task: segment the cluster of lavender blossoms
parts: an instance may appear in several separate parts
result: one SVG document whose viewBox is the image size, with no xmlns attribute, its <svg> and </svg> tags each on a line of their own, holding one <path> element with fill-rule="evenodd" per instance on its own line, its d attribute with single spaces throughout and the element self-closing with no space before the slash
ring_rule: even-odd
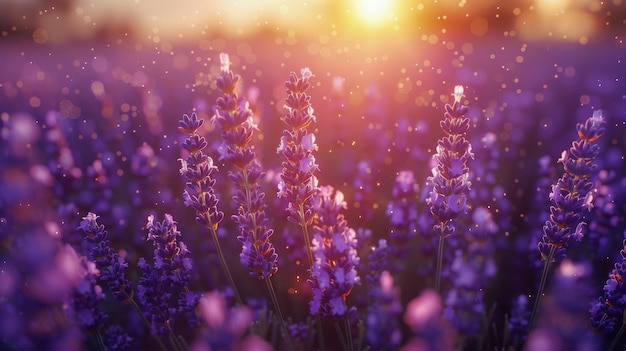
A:
<svg viewBox="0 0 626 351">
<path fill-rule="evenodd" d="M 439 291 L 442 266 L 444 239 L 453 234 L 455 229 L 451 222 L 461 214 L 468 211 L 467 199 L 471 185 L 467 163 L 473 156 L 471 145 L 465 136 L 469 128 L 469 120 L 466 116 L 469 108 L 461 102 L 464 90 L 462 86 L 458 85 L 454 88 L 454 105 L 445 104 L 444 120 L 440 121 L 440 126 L 446 135 L 437 142 L 436 153 L 433 157 L 437 164 L 432 169 L 432 176 L 427 179 L 432 185 L 430 196 L 426 200 L 430 207 L 431 214 L 437 223 L 433 227 L 435 232 L 439 233 L 439 243 L 438 260 L 435 287 Z"/>
<path fill-rule="evenodd" d="M 593 195 L 591 191 L 594 185 L 591 179 L 597 167 L 593 162 L 599 154 L 599 146 L 594 143 L 605 131 L 603 125 L 604 121 L 601 110 L 597 110 L 582 124 L 577 124 L 577 129 L 580 140 L 573 142 L 571 147 L 563 152 L 558 162 L 562 163 L 565 171 L 563 175 L 552 188 L 550 198 L 554 205 L 550 207 L 550 216 L 543 227 L 543 236 L 538 244 L 538 248 L 543 260 L 549 263 L 560 263 L 566 256 L 566 250 L 569 246 L 579 243 L 583 237 L 586 224 L 583 220 L 584 209 L 590 211 L 593 206 Z"/>
<path fill-rule="evenodd" d="M 360 262 L 356 251 L 357 243 L 356 232 L 351 228 L 347 226 L 347 222 L 340 211 L 346 207 L 343 194 L 329 186 L 323 186 L 315 197 L 314 209 L 317 214 L 314 220 L 314 235 L 312 240 L 314 261 L 312 268 L 310 283 L 313 289 L 313 297 L 310 303 L 310 310 L 313 315 L 319 314 L 326 318 L 332 318 L 337 319 L 356 312 L 356 307 L 347 308 L 346 298 L 350 293 L 355 284 L 360 284 L 360 279 L 357 274 L 356 268 Z"/>
<path fill-rule="evenodd" d="M 93 244 L 90 254 L 92 260 L 100 271 L 99 279 L 107 283 L 107 285 L 112 292 L 114 298 L 119 301 L 131 304 L 134 294 L 131 282 L 126 279 L 124 271 L 129 264 L 110 246 L 110 242 L 107 238 L 108 233 L 105 229 L 104 225 L 98 224 L 96 214 L 90 212 L 81 220 L 79 228 L 83 233 L 86 241 Z"/>
<path fill-rule="evenodd" d="M 218 225 L 222 221 L 224 216 L 223 212 L 219 211 L 217 206 L 219 201 L 214 191 L 215 181 L 211 175 L 215 168 L 212 158 L 202 151 L 208 146 L 206 139 L 197 133 L 198 129 L 203 125 L 204 120 L 198 118 L 194 112 L 191 116 L 185 114 L 178 124 L 178 129 L 183 133 L 189 135 L 180 146 L 189 153 L 185 159 L 180 159 L 181 163 L 181 167 L 180 172 L 186 180 L 183 196 L 185 205 L 193 207 L 196 212 L 196 222 L 213 230 L 217 230 Z"/>
<path fill-rule="evenodd" d="M 148 231 L 147 240 L 151 241 L 155 247 L 154 251 L 153 264 L 151 265 L 142 257 L 137 264 L 142 273 L 137 290 L 138 299 L 143 307 L 146 317 L 150 320 L 153 333 L 157 333 L 162 336 L 168 333 L 173 329 L 174 317 L 180 312 L 192 317 L 189 321 L 191 326 L 197 325 L 193 312 L 200 297 L 187 289 L 191 276 L 192 263 L 191 258 L 186 257 L 189 252 L 186 245 L 180 240 L 181 234 L 177 228 L 177 224 L 169 214 L 165 214 L 165 219 L 161 222 L 155 221 L 153 214 L 148 217 L 146 227 Z"/>
<path fill-rule="evenodd" d="M 269 221 L 265 214 L 265 194 L 260 191 L 260 182 L 264 176 L 250 144 L 253 136 L 253 132 L 257 127 L 253 121 L 253 113 L 248 106 L 247 100 L 239 97 L 236 91 L 240 76 L 233 74 L 229 67 L 230 64 L 228 54 L 220 53 L 221 73 L 217 80 L 217 87 L 223 94 L 216 100 L 215 113 L 212 122 L 219 124 L 222 129 L 221 135 L 222 143 L 219 149 L 220 155 L 220 160 L 225 160 L 234 166 L 235 171 L 229 171 L 228 176 L 237 188 L 232 200 L 238 206 L 237 213 L 231 217 L 238 226 L 239 232 L 238 240 L 242 242 L 242 251 L 240 255 L 240 261 L 250 272 L 251 276 L 260 279 L 265 279 L 270 277 L 278 271 L 277 261 L 278 257 L 270 238 L 273 234 L 273 229 L 267 228 Z"/>
<path fill-rule="evenodd" d="M 287 201 L 288 220 L 299 225 L 303 232 L 310 266 L 314 263 L 310 247 L 311 243 L 307 228 L 313 223 L 314 215 L 312 200 L 314 195 L 318 190 L 318 180 L 314 173 L 320 169 L 313 154 L 318 148 L 315 142 L 315 135 L 308 132 L 307 127 L 316 121 L 310 101 L 310 96 L 306 91 L 311 87 L 309 80 L 313 75 L 309 68 L 302 68 L 300 78 L 292 71 L 289 78 L 285 83 L 287 95 L 284 106 L 287 110 L 287 114 L 282 119 L 287 127 L 282 134 L 277 152 L 283 156 L 281 179 L 279 180 L 277 196 Z"/>
<path fill-rule="evenodd" d="M 469 128 L 469 119 L 465 116 L 469 110 L 467 106 L 461 103 L 464 90 L 462 86 L 454 86 L 454 101 L 453 105 L 446 104 L 444 116 L 446 118 L 439 123 L 441 128 L 447 135 L 439 140 L 436 149 L 437 153 L 432 157 L 436 162 L 436 166 L 432 168 L 432 176 L 427 179 L 434 185 L 427 202 L 430 206 L 431 213 L 437 222 L 435 229 L 441 236 L 446 237 L 454 233 L 454 227 L 450 222 L 461 214 L 468 211 L 467 198 L 470 188 L 468 162 L 473 156 L 470 142 L 464 137 Z"/>
</svg>

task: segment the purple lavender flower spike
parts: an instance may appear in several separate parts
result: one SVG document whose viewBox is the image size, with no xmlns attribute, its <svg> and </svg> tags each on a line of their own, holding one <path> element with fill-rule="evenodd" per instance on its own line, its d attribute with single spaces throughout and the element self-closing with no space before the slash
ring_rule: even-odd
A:
<svg viewBox="0 0 626 351">
<path fill-rule="evenodd" d="M 229 59 L 227 54 L 221 53 L 220 57 L 221 65 L 221 75 L 218 79 L 217 84 L 223 95 L 217 98 L 213 120 L 222 127 L 221 137 L 223 142 L 220 148 L 221 158 L 232 164 L 236 168 L 227 175 L 235 185 L 237 190 L 233 199 L 238 208 L 237 213 L 231 217 L 238 226 L 239 233 L 238 240 L 242 242 L 241 263 L 248 268 L 252 277 L 265 280 L 275 274 L 278 270 L 277 262 L 278 256 L 270 239 L 274 231 L 268 228 L 269 221 L 265 214 L 265 194 L 261 192 L 259 183 L 265 175 L 256 159 L 256 156 L 250 144 L 256 126 L 253 121 L 253 112 L 249 109 L 247 101 L 236 93 L 237 84 L 240 78 L 229 69 Z"/>
<path fill-rule="evenodd" d="M 125 277 L 124 270 L 128 265 L 125 261 L 118 253 L 113 250 L 107 237 L 107 232 L 103 226 L 97 223 L 98 216 L 90 211 L 87 216 L 83 218 L 78 228 L 84 233 L 85 240 L 93 244 L 90 255 L 93 262 L 95 262 L 97 268 L 101 271 L 100 280 L 107 282 L 107 286 L 112 290 L 114 299 L 130 304 L 133 297 L 133 291 L 132 284 Z"/>
<path fill-rule="evenodd" d="M 138 264 L 142 274 L 139 280 L 138 291 L 139 300 L 146 310 L 146 316 L 151 322 L 153 332 L 165 335 L 172 329 L 173 316 L 176 311 L 189 312 L 193 310 L 199 298 L 188 291 L 187 286 L 191 278 L 190 271 L 192 267 L 191 259 L 186 256 L 189 251 L 184 243 L 179 240 L 182 234 L 178 231 L 176 223 L 171 215 L 167 214 L 162 222 L 155 221 L 154 216 L 150 215 L 146 225 L 148 231 L 147 240 L 152 241 L 155 247 L 154 252 L 154 261 L 152 265 L 148 264 L 145 259 L 141 258 Z M 179 306 L 175 309 L 171 308 L 172 298 L 179 296 L 178 302 Z"/>
<path fill-rule="evenodd" d="M 287 91 L 287 97 L 285 101 L 285 106 L 287 113 L 281 120 L 289 127 L 284 130 L 281 139 L 277 152 L 283 155 L 284 159 L 281 177 L 278 187 L 278 196 L 288 201 L 288 218 L 290 222 L 305 225 L 312 224 L 314 214 L 312 208 L 311 199 L 317 190 L 318 182 L 315 173 L 319 168 L 313 155 L 317 148 L 314 134 L 308 132 L 306 128 L 312 123 L 316 121 L 310 102 L 310 97 L 307 92 L 310 86 L 309 80 L 313 75 L 308 68 L 303 68 L 300 77 L 292 72 L 289 79 L 285 84 Z"/>
<path fill-rule="evenodd" d="M 204 153 L 203 151 L 208 145 L 205 138 L 197 134 L 197 130 L 203 125 L 204 120 L 198 118 L 194 112 L 191 116 L 183 115 L 183 119 L 179 121 L 178 129 L 188 136 L 182 144 L 183 149 L 187 150 L 189 153 L 185 159 L 180 159 L 181 163 L 181 167 L 180 172 L 186 181 L 183 196 L 185 205 L 193 207 L 196 212 L 196 221 L 200 224 L 209 228 L 217 229 L 219 223 L 223 220 L 224 214 L 218 210 L 218 200 L 214 189 L 215 181 L 210 174 L 217 168 L 213 163 L 213 159 Z"/>
<path fill-rule="evenodd" d="M 185 159 L 180 159 L 181 163 L 180 173 L 185 180 L 185 189 L 183 193 L 183 199 L 186 206 L 191 206 L 196 212 L 196 222 L 209 229 L 224 272 L 239 303 L 243 303 L 234 282 L 219 242 L 217 231 L 220 223 L 224 217 L 224 213 L 218 209 L 219 201 L 215 193 L 215 180 L 211 175 L 216 168 L 213 163 L 213 159 L 202 151 L 208 146 L 206 139 L 197 133 L 199 128 L 203 125 L 204 121 L 199 119 L 194 112 L 191 116 L 183 115 L 183 119 L 179 121 L 178 129 L 188 136 L 182 144 L 183 149 L 189 152 Z"/>
<path fill-rule="evenodd" d="M 187 286 L 191 277 L 190 272 L 192 265 L 191 258 L 185 256 L 190 252 L 184 242 L 180 241 L 181 233 L 177 229 L 177 224 L 169 214 L 165 214 L 165 219 L 161 222 L 155 221 L 154 216 L 150 215 L 146 226 L 148 230 L 148 240 L 153 242 L 155 248 L 154 253 L 155 267 L 161 269 L 166 272 L 168 281 L 174 286 L 185 287 Z"/>
<path fill-rule="evenodd" d="M 598 301 L 594 303 L 589 311 L 591 315 L 590 321 L 594 332 L 603 335 L 613 331 L 616 325 L 621 325 L 626 307 L 626 239 L 623 242 L 623 249 L 620 251 L 621 261 L 616 263 L 610 273 L 603 288 L 603 296 L 599 297 Z"/>
<path fill-rule="evenodd" d="M 437 152 L 433 157 L 436 161 L 436 165 L 432 170 L 432 176 L 427 179 L 433 184 L 433 189 L 427 201 L 431 209 L 431 213 L 437 222 L 434 229 L 445 237 L 450 235 L 455 231 L 450 222 L 460 214 L 468 211 L 467 197 L 472 183 L 468 180 L 469 174 L 467 163 L 473 156 L 470 142 L 464 137 L 469 128 L 469 118 L 465 116 L 468 111 L 468 106 L 461 104 L 463 86 L 454 86 L 454 102 L 452 106 L 445 104 L 444 120 L 440 122 L 440 127 L 447 135 L 438 141 Z"/>
<path fill-rule="evenodd" d="M 313 288 L 313 299 L 310 303 L 311 315 L 319 314 L 326 318 L 340 318 L 355 312 L 355 307 L 347 308 L 346 299 L 355 284 L 361 284 L 356 269 L 359 263 L 359 258 L 356 251 L 357 243 L 355 231 L 347 226 L 347 223 L 340 211 L 346 206 L 343 195 L 340 191 L 335 191 L 330 185 L 320 188 L 320 193 L 315 198 L 316 202 L 314 206 L 315 212 L 319 215 L 315 218 L 314 225 L 313 251 L 314 259 L 312 270 L 312 277 L 310 281 Z"/>
<path fill-rule="evenodd" d="M 558 162 L 562 163 L 565 171 L 563 175 L 552 188 L 550 199 L 554 205 L 550 207 L 550 217 L 545 223 L 543 229 L 543 235 L 538 245 L 543 260 L 550 260 L 550 263 L 558 263 L 566 257 L 566 247 L 579 243 L 583 238 L 587 223 L 583 221 L 584 210 L 592 210 L 592 191 L 593 183 L 590 179 L 593 175 L 597 166 L 593 162 L 599 154 L 599 146 L 593 143 L 604 133 L 602 111 L 598 110 L 582 124 L 577 124 L 578 135 L 580 140 L 573 142 L 571 147 L 563 152 Z"/>
<path fill-rule="evenodd" d="M 436 224 L 433 227 L 434 231 L 439 234 L 439 239 L 435 285 L 436 291 L 440 290 L 444 251 L 443 250 L 445 239 L 454 233 L 455 229 L 451 222 L 461 214 L 468 211 L 467 199 L 471 185 L 467 162 L 474 157 L 470 143 L 466 138 L 466 133 L 469 129 L 468 107 L 461 103 L 464 91 L 462 86 L 458 85 L 454 88 L 454 105 L 445 104 L 444 120 L 440 121 L 440 126 L 446 135 L 438 141 L 437 152 L 433 157 L 436 162 L 436 166 L 432 168 L 432 176 L 426 180 L 433 186 L 430 196 L 426 200 Z"/>
</svg>

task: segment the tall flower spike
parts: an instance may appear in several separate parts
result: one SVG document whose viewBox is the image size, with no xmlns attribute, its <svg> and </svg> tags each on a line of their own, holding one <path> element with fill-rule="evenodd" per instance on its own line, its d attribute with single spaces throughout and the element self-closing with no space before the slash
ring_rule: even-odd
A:
<svg viewBox="0 0 626 351">
<path fill-rule="evenodd" d="M 154 252 L 154 261 L 152 265 L 148 264 L 144 258 L 140 259 L 139 264 L 142 274 L 139 280 L 138 295 L 140 301 L 147 311 L 146 315 L 151 321 L 153 331 L 164 335 L 172 329 L 173 313 L 178 312 L 189 313 L 195 308 L 199 297 L 188 291 L 187 286 L 191 278 L 190 272 L 192 267 L 192 262 L 190 258 L 186 257 L 189 252 L 186 245 L 180 240 L 181 234 L 178 230 L 176 223 L 171 215 L 167 214 L 162 222 L 155 221 L 154 216 L 150 214 L 146 226 L 148 231 L 147 240 L 151 241 L 155 247 Z M 178 302 L 178 308 L 174 309 L 169 307 Z M 190 321 L 193 326 L 195 321 Z M 188 299 L 192 302 L 187 303 Z"/>
<path fill-rule="evenodd" d="M 307 227 L 313 223 L 314 214 L 312 206 L 312 198 L 318 188 L 318 181 L 315 174 L 319 169 L 313 154 L 317 149 L 315 141 L 315 135 L 307 131 L 307 127 L 316 120 L 310 102 L 310 97 L 307 92 L 310 87 L 309 80 L 313 75 L 308 68 L 302 68 L 300 78 L 293 71 L 290 75 L 289 80 L 285 83 L 287 95 L 285 102 L 286 114 L 282 119 L 287 127 L 283 132 L 277 152 L 283 155 L 281 179 L 278 185 L 278 196 L 287 202 L 288 221 L 300 225 L 303 231 L 310 265 L 313 261 L 310 248 L 311 244 Z"/>
<path fill-rule="evenodd" d="M 188 153 L 185 159 L 180 159 L 181 164 L 180 172 L 185 181 L 185 186 L 183 197 L 185 205 L 194 208 L 196 215 L 196 221 L 210 230 L 222 267 L 239 303 L 243 303 L 235 284 L 227 264 L 218 239 L 217 231 L 219 224 L 223 219 L 224 213 L 218 209 L 218 199 L 214 191 L 215 181 L 210 174 L 217 168 L 213 163 L 213 159 L 202 151 L 208 146 L 207 140 L 196 132 L 203 124 L 204 120 L 199 119 L 194 112 L 191 116 L 185 114 L 179 122 L 179 130 L 188 136 L 181 145 Z M 225 83 L 218 81 L 218 85 Z"/>
<path fill-rule="evenodd" d="M 132 284 L 125 277 L 124 270 L 128 265 L 122 257 L 110 246 L 110 242 L 107 238 L 108 233 L 103 225 L 97 223 L 98 216 L 90 212 L 82 220 L 78 228 L 83 232 L 85 240 L 93 244 L 90 255 L 92 260 L 101 273 L 100 280 L 106 282 L 108 286 L 111 290 L 115 299 L 129 304 L 132 302 L 133 294 Z"/>
<path fill-rule="evenodd" d="M 440 289 L 440 282 L 444 239 L 454 233 L 452 222 L 459 214 L 468 212 L 467 198 L 471 184 L 469 180 L 469 170 L 466 163 L 473 158 L 470 142 L 466 138 L 466 133 L 469 129 L 469 120 L 466 116 L 469 107 L 462 104 L 463 86 L 456 86 L 454 90 L 454 105 L 445 104 L 444 120 L 440 121 L 440 126 L 446 135 L 438 141 L 437 152 L 433 157 L 437 164 L 432 170 L 432 176 L 427 179 L 433 187 L 427 202 L 430 206 L 430 210 L 433 217 L 437 222 L 434 226 L 435 232 L 439 233 L 439 243 L 438 262 L 436 280 L 436 290 Z"/>
<path fill-rule="evenodd" d="M 573 142 L 571 147 L 563 152 L 558 162 L 562 163 L 564 167 L 564 174 L 552 187 L 550 198 L 552 205 L 550 209 L 550 216 L 543 226 L 543 235 L 538 245 L 543 261 L 547 260 L 551 263 L 558 263 L 566 257 L 566 248 L 581 241 L 584 235 L 586 224 L 583 220 L 585 210 L 589 211 L 592 207 L 592 193 L 593 183 L 590 178 L 594 175 L 596 167 L 594 161 L 599 154 L 599 146 L 594 143 L 604 132 L 602 112 L 598 110 L 582 124 L 577 124 L 578 135 L 580 140 Z"/>
<path fill-rule="evenodd" d="M 219 202 L 215 194 L 214 188 L 215 182 L 211 175 L 213 171 L 217 168 L 213 163 L 213 159 L 204 153 L 203 151 L 208 145 L 205 138 L 197 134 L 197 130 L 201 127 L 204 121 L 198 118 L 194 112 L 191 116 L 183 115 L 183 119 L 179 121 L 179 130 L 189 136 L 186 139 L 182 144 L 183 149 L 187 150 L 189 155 L 184 159 L 180 159 L 181 163 L 181 167 L 180 171 L 186 182 L 183 197 L 186 205 L 193 207 L 196 211 L 196 221 L 200 224 L 216 230 L 224 215 L 223 212 L 219 211 L 217 206 Z"/>
<path fill-rule="evenodd" d="M 599 154 L 599 146 L 594 143 L 604 132 L 602 112 L 598 110 L 582 124 L 577 124 L 577 128 L 579 140 L 573 142 L 571 147 L 563 152 L 558 162 L 562 163 L 564 167 L 564 174 L 552 187 L 552 191 L 549 197 L 553 204 L 550 208 L 550 215 L 543 227 L 543 234 L 538 244 L 538 249 L 544 262 L 544 267 L 533 309 L 529 323 L 529 330 L 533 327 L 538 308 L 544 291 L 548 273 L 551 264 L 558 264 L 566 258 L 566 249 L 570 246 L 578 243 L 583 239 L 586 224 L 583 220 L 584 211 L 592 209 L 592 193 L 593 183 L 590 178 L 594 175 L 597 165 L 593 163 Z"/>
<path fill-rule="evenodd" d="M 355 307 L 350 308 L 346 307 L 346 299 L 355 284 L 361 284 L 356 269 L 359 263 L 359 258 L 356 251 L 357 243 L 355 231 L 347 226 L 347 223 L 340 211 L 346 206 L 342 193 L 334 190 L 331 186 L 321 187 L 320 194 L 316 196 L 315 209 L 318 215 L 315 219 L 313 245 L 314 262 L 312 269 L 312 278 L 310 282 L 313 288 L 313 299 L 310 304 L 311 314 L 319 314 L 326 318 L 336 318 L 343 317 L 356 311 Z"/>
<path fill-rule="evenodd" d="M 242 251 L 240 255 L 240 261 L 250 272 L 251 276 L 260 279 L 265 279 L 270 277 L 278 271 L 277 262 L 278 256 L 270 239 L 274 231 L 268 228 L 269 221 L 265 214 L 265 195 L 260 188 L 260 182 L 265 174 L 262 170 L 250 143 L 256 126 L 253 121 L 253 113 L 249 108 L 246 99 L 239 97 L 236 91 L 240 78 L 230 71 L 228 55 L 222 52 L 219 59 L 222 64 L 221 73 L 217 85 L 223 94 L 216 100 L 214 121 L 222 127 L 221 137 L 222 139 L 221 158 L 233 165 L 233 170 L 228 172 L 228 177 L 234 184 L 237 190 L 233 199 L 238 208 L 236 214 L 231 217 L 238 226 L 239 234 L 237 238 L 242 244 Z"/>
</svg>

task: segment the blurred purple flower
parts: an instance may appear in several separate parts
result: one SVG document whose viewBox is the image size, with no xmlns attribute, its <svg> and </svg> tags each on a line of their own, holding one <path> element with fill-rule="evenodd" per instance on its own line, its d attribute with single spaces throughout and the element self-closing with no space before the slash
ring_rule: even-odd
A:
<svg viewBox="0 0 626 351">
<path fill-rule="evenodd" d="M 417 297 L 411 300 L 406 307 L 404 315 L 404 321 L 409 327 L 413 333 L 413 336 L 406 345 L 400 349 L 404 351 L 448 351 L 454 349 L 455 337 L 442 316 L 443 307 L 441 297 L 433 290 L 425 290 Z"/>
<path fill-rule="evenodd" d="M 366 319 L 366 327 L 368 331 L 366 335 L 366 339 L 373 349 L 383 349 L 388 350 L 397 349 L 402 339 L 402 333 L 399 327 L 398 318 L 402 311 L 402 306 L 400 300 L 400 292 L 398 288 L 394 287 L 394 279 L 388 271 L 384 271 L 380 274 L 379 285 L 370 289 L 374 298 L 373 304 L 368 307 L 368 313 Z"/>
<path fill-rule="evenodd" d="M 248 350 L 271 351 L 272 347 L 265 341 L 255 335 L 245 335 L 253 319 L 253 312 L 246 306 L 238 306 L 228 309 L 224 298 L 219 292 L 211 292 L 203 295 L 199 303 L 199 311 L 201 318 L 204 322 L 204 326 L 199 332 L 194 341 L 190 346 L 190 350 L 195 351 L 226 350 Z"/>
<path fill-rule="evenodd" d="M 95 331 L 103 326 L 108 317 L 99 307 L 99 304 L 105 297 L 100 286 L 96 284 L 97 277 L 100 273 L 93 262 L 89 261 L 85 256 L 80 257 L 80 265 L 83 271 L 83 278 L 76 286 L 73 292 L 69 295 L 66 313 L 75 324 L 90 331 Z"/>
<path fill-rule="evenodd" d="M 621 261 L 615 263 L 603 288 L 604 292 L 602 296 L 592 305 L 590 310 L 591 316 L 590 320 L 593 330 L 599 334 L 606 334 L 612 332 L 617 325 L 621 325 L 623 320 L 626 309 L 626 239 L 623 242 L 623 249 L 620 251 Z"/>
<path fill-rule="evenodd" d="M 386 212 L 390 222 L 391 228 L 389 235 L 389 249 L 392 259 L 393 271 L 403 270 L 404 268 L 401 262 L 407 255 L 408 251 L 407 244 L 410 238 L 417 233 L 417 225 L 418 217 L 417 202 L 419 191 L 419 187 L 415 180 L 413 172 L 404 170 L 399 172 L 395 179 L 394 186 L 392 192 L 392 198 L 388 204 Z"/>
<path fill-rule="evenodd" d="M 113 325 L 106 330 L 104 334 L 104 343 L 108 350 L 125 351 L 129 351 L 134 349 L 132 343 L 133 339 L 127 334 L 121 326 L 117 325 Z"/>
</svg>

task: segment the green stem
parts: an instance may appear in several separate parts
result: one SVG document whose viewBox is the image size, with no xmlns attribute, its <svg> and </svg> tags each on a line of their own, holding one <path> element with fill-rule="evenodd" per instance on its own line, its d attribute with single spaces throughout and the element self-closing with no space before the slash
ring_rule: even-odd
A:
<svg viewBox="0 0 626 351">
<path fill-rule="evenodd" d="M 622 335 L 626 329 L 626 324 L 622 324 L 622 325 L 618 332 L 614 338 L 608 349 L 608 351 L 612 351 L 618 343 L 621 338 Z"/>
<path fill-rule="evenodd" d="M 309 264 L 309 273 L 312 274 L 314 260 L 312 250 L 310 236 L 308 230 L 308 225 L 304 219 L 305 213 L 303 204 L 299 204 L 299 215 L 301 219 L 299 224 L 303 232 L 305 243 L 307 249 L 307 253 Z M 316 317 L 316 321 L 318 332 L 318 339 L 320 351 L 325 351 L 324 338 L 322 327 L 321 318 L 319 314 Z"/>
<path fill-rule="evenodd" d="M 353 351 L 354 349 L 352 334 L 351 326 L 350 325 L 349 318 L 346 314 L 344 321 L 345 321 L 346 335 L 348 350 Z"/>
<path fill-rule="evenodd" d="M 349 351 L 347 343 L 340 326 L 339 326 L 338 322 L 335 322 L 333 323 L 338 336 L 342 345 L 343 350 Z"/>
<path fill-rule="evenodd" d="M 299 224 L 303 232 L 305 243 L 305 245 L 307 249 L 307 254 L 309 262 L 309 266 L 312 274 L 312 272 L 314 259 L 313 258 L 310 236 L 308 232 L 308 226 L 304 218 L 305 213 L 303 204 L 299 204 L 299 215 L 301 219 L 301 221 Z"/>
<path fill-rule="evenodd" d="M 436 273 L 435 288 L 436 292 L 440 294 L 441 292 L 441 277 L 443 261 L 443 254 L 445 239 L 443 232 L 444 230 L 444 223 L 440 223 L 441 227 L 441 232 L 439 238 L 438 252 Z"/>
<path fill-rule="evenodd" d="M 544 263 L 544 266 L 540 283 L 532 312 L 531 317 L 529 321 L 528 330 L 531 331 L 535 320 L 539 305 L 543 295 L 548 274 L 556 248 L 556 246 L 551 246 L 549 254 Z"/>
<path fill-rule="evenodd" d="M 96 337 L 99 350 L 104 351 L 106 351 L 106 347 L 104 343 L 104 341 L 99 328 L 96 333 Z"/>
<path fill-rule="evenodd" d="M 223 252 L 220 245 L 216 230 L 214 226 L 209 228 L 215 244 L 221 264 L 223 269 L 232 288 L 236 298 L 237 302 L 241 305 L 243 305 L 243 301 L 238 291 L 231 273 L 226 262 Z"/>
<path fill-rule="evenodd" d="M 275 290 L 269 276 L 265 281 L 277 314 L 278 314 L 282 329 L 290 350 L 295 350 L 290 334 L 282 314 Z"/>
</svg>

